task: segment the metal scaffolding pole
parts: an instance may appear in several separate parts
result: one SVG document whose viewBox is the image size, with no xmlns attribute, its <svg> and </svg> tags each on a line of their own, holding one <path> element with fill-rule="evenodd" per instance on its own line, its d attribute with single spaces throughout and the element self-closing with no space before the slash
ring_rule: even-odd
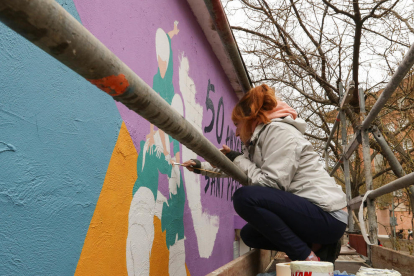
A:
<svg viewBox="0 0 414 276">
<path fill-rule="evenodd" d="M 388 100 L 414 64 L 414 44 L 413 44 L 398 67 L 391 79 L 387 84 L 383 91 L 374 105 L 370 111 L 368 115 L 362 124 L 362 129 L 366 129 L 370 127 L 371 124 L 379 113 L 382 108 Z"/>
<path fill-rule="evenodd" d="M 339 113 L 336 118 L 333 126 L 327 141 L 324 149 L 326 151 L 328 149 L 330 141 L 331 141 L 339 125 L 340 120 L 339 115 Z"/>
<path fill-rule="evenodd" d="M 389 82 L 387 84 L 382 93 L 363 122 L 361 128 L 365 129 L 369 128 L 371 124 L 379 113 L 382 108 L 394 92 L 403 79 L 414 64 L 414 43 L 410 48 L 406 55 Z M 348 160 L 351 155 L 357 149 L 361 139 L 357 133 L 356 134 L 354 139 L 348 146 L 345 155 Z M 332 176 L 339 167 L 339 162 L 343 162 L 342 158 L 334 167 L 334 169 L 331 173 Z M 410 190 L 414 196 L 414 188 Z"/>
<path fill-rule="evenodd" d="M 343 158 L 344 171 L 344 175 L 346 194 L 347 202 L 352 199 L 352 194 L 350 178 L 349 161 L 347 158 Z M 345 113 L 342 108 L 340 111 L 341 129 L 343 155 L 345 152 L 347 141 L 347 130 L 346 117 Z M 353 232 L 354 230 L 354 225 L 352 213 L 352 209 L 348 206 L 348 228 L 349 232 Z M 342 82 L 340 82 L 339 85 L 339 92 L 341 97 L 343 97 L 343 90 L 344 90 Z"/>
<path fill-rule="evenodd" d="M 370 199 L 374 199 L 383 195 L 408 187 L 414 183 L 414 172 L 413 172 L 395 180 L 381 187 L 376 189 L 369 194 L 367 198 Z M 359 208 L 362 201 L 362 196 L 358 196 L 349 201 L 348 204 L 354 210 Z"/>
<path fill-rule="evenodd" d="M 60 4 L 53 0 L 1 0 L 0 5 L 0 20 L 12 29 L 61 62 L 102 90 L 164 131 L 212 164 L 223 170 L 227 174 L 244 185 L 248 182 L 247 176 L 225 156 L 208 140 L 176 111 L 150 87 L 63 8 Z"/>
<path fill-rule="evenodd" d="M 342 92 L 340 92 L 339 107 L 339 111 L 343 110 L 348 104 L 352 98 L 352 95 L 355 88 L 354 81 L 351 81 L 348 89 L 344 95 L 343 90 L 343 85 L 341 82 L 340 84 L 342 88 Z M 340 119 L 340 114 L 339 112 L 335 120 L 334 124 L 327 141 L 325 146 L 324 151 L 328 151 L 327 150 L 335 132 L 339 125 Z"/>
<path fill-rule="evenodd" d="M 397 158 L 396 158 L 388 144 L 384 138 L 382 134 L 378 129 L 377 126 L 372 126 L 370 129 L 373 136 L 380 146 L 382 150 L 383 155 L 388 161 L 392 170 L 397 177 L 401 177 L 405 175 L 405 173 L 402 167 Z"/>
<path fill-rule="evenodd" d="M 368 129 L 361 129 L 362 143 L 363 157 L 365 174 L 366 190 L 373 190 L 373 181 L 371 171 L 371 160 L 370 153 L 369 138 Z M 378 240 L 377 233 L 377 220 L 375 206 L 375 199 L 367 199 L 369 230 L 370 240 L 372 244 L 377 244 L 377 238 Z M 364 91 L 360 88 L 358 92 L 359 94 L 360 111 L 364 118 L 366 113 L 365 108 L 365 102 Z M 371 249 L 369 245 L 367 249 L 368 251 L 368 257 L 371 261 Z M 365 222 L 360 221 L 361 224 Z"/>
<path fill-rule="evenodd" d="M 371 127 L 371 131 L 376 141 L 377 141 L 381 148 L 384 156 L 388 161 L 392 170 L 397 177 L 401 177 L 406 174 L 405 173 L 401 165 L 398 160 L 393 153 L 391 149 L 388 145 L 382 134 L 375 125 Z M 394 192 L 391 193 L 393 194 L 391 203 L 392 205 L 392 216 L 390 219 L 390 224 L 392 231 L 392 239 L 394 239 L 393 245 L 393 249 L 396 250 L 395 242 L 396 236 L 396 231 L 395 227 L 396 225 L 396 221 L 394 209 L 394 201 L 395 197 L 394 196 Z"/>
<path fill-rule="evenodd" d="M 342 156 L 334 166 L 332 170 L 329 174 L 331 176 L 333 176 L 338 168 L 342 165 L 340 164 L 343 164 L 344 157 Z"/>
<path fill-rule="evenodd" d="M 381 196 L 407 187 L 413 184 L 414 182 L 414 172 L 413 172 L 389 183 L 375 190 L 369 194 L 367 198 L 374 199 Z"/>
<path fill-rule="evenodd" d="M 402 177 L 406 174 L 405 173 L 401 165 L 396 157 L 393 153 L 391 149 L 381 133 L 376 126 L 372 126 L 374 127 L 371 127 L 371 131 L 374 137 L 380 146 L 382 150 L 382 152 L 384 156 L 388 161 L 392 170 L 397 177 Z M 394 199 L 392 202 L 392 211 L 393 215 L 392 216 L 393 218 L 390 222 L 392 229 L 394 239 L 396 237 L 394 209 Z M 413 200 L 414 191 L 414 187 L 412 184 L 409 188 L 411 195 L 410 194 L 411 200 Z"/>
<path fill-rule="evenodd" d="M 339 125 L 339 122 L 341 122 L 341 112 L 343 113 L 344 108 L 346 107 L 352 98 L 353 92 L 355 88 L 355 84 L 354 81 L 351 81 L 348 88 L 344 94 L 344 90 L 343 85 L 344 84 L 340 83 L 340 93 L 339 108 L 339 112 L 336 118 L 331 132 L 326 143 L 325 148 L 325 153 L 326 155 L 327 151 L 330 142 L 333 137 L 334 133 Z M 344 161 L 345 159 L 349 159 L 349 157 L 348 157 L 344 154 L 338 161 L 334 166 L 331 172 L 330 171 L 330 176 L 333 176 L 336 171 Z M 344 153 L 346 153 L 346 149 L 344 147 Z"/>
</svg>

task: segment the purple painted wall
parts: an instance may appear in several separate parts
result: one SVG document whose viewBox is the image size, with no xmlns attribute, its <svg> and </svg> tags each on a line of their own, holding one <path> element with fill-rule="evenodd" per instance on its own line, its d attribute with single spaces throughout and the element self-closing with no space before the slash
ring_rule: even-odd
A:
<svg viewBox="0 0 414 276">
<path fill-rule="evenodd" d="M 166 34 L 174 29 L 174 22 L 178 21 L 177 27 L 179 32 L 171 38 L 173 69 L 172 82 L 175 94 L 180 95 L 183 102 L 183 113 L 186 118 L 202 116 L 201 128 L 206 137 L 216 145 L 225 144 L 237 147 L 234 137 L 234 128 L 230 117 L 232 109 L 237 100 L 228 80 L 186 1 L 178 0 L 140 0 L 109 1 L 91 0 L 87 1 L 75 0 L 75 4 L 83 25 L 112 51 L 138 75 L 151 86 L 159 67 L 156 50 L 156 32 L 160 27 Z M 227 179 L 220 180 L 200 178 L 200 204 L 191 206 L 189 197 L 194 195 L 191 185 L 196 183 L 188 183 L 181 168 L 181 174 L 186 192 L 183 219 L 184 225 L 185 263 L 191 275 L 204 275 L 232 260 L 233 256 L 234 224 L 234 213 L 231 198 L 238 184 Z M 143 154 L 141 141 L 145 141 L 150 131 L 150 124 L 117 102 L 118 109 L 139 154 Z M 189 70 L 186 77 L 195 83 L 188 84 L 195 90 L 195 104 L 187 100 L 180 81 L 184 81 L 179 70 L 188 61 Z M 168 179 L 160 174 L 158 187 L 158 191 L 168 199 Z M 217 229 L 217 233 L 205 232 L 195 229 L 195 219 L 210 225 L 212 229 Z M 213 111 L 207 102 L 207 94 L 209 82 L 214 85 L 214 92 L 210 91 L 209 96 L 214 109 L 214 123 L 211 131 L 206 130 L 213 118 Z M 197 103 L 202 107 L 202 114 L 193 111 L 197 109 Z M 144 275 L 148 272 L 144 269 L 134 273 Z M 182 155 L 182 145 L 180 151 L 181 161 L 185 161 Z M 129 275 L 135 268 L 128 268 Z M 144 249 L 142 255 L 149 254 Z M 204 244 L 212 241 L 214 245 Z M 206 235 L 206 241 L 200 237 Z M 138 180 L 141 175 L 138 169 Z M 170 258 L 173 253 L 170 247 Z"/>
</svg>

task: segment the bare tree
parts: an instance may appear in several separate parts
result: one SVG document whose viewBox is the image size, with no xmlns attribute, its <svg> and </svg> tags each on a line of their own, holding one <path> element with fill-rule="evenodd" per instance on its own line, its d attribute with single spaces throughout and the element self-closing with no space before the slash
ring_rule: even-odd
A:
<svg viewBox="0 0 414 276">
<path fill-rule="evenodd" d="M 348 83 L 354 80 L 356 88 L 351 101 L 345 112 L 349 126 L 349 133 L 353 133 L 359 129 L 361 124 L 361 117 L 359 113 L 358 88 L 363 88 L 367 99 L 368 112 L 411 44 L 414 33 L 412 12 L 414 7 L 412 1 L 400 0 L 341 1 L 337 0 L 306 0 L 302 1 L 290 0 L 223 0 L 234 33 L 244 56 L 245 61 L 254 84 L 267 83 L 276 88 L 284 99 L 297 109 L 300 116 L 308 122 L 309 127 L 306 133 L 316 149 L 321 149 L 325 144 L 338 110 L 340 98 L 338 86 L 339 82 Z M 383 132 L 392 148 L 408 173 L 414 171 L 412 143 L 412 109 L 414 105 L 412 91 L 414 86 L 409 77 L 383 110 L 374 124 Z M 364 186 L 364 171 L 362 166 L 361 153 L 356 152 L 351 160 L 351 177 L 352 195 L 356 197 Z M 337 132 L 329 146 L 332 153 L 330 157 L 332 165 L 341 157 L 342 151 L 340 136 Z M 386 161 L 382 170 L 374 172 L 375 179 L 386 176 L 388 181 L 394 177 Z M 383 152 L 373 138 L 371 144 L 374 156 Z M 339 183 L 344 182 L 340 172 L 336 177 Z M 390 129 L 391 121 L 396 131 Z M 411 148 L 407 145 L 411 139 Z"/>
</svg>

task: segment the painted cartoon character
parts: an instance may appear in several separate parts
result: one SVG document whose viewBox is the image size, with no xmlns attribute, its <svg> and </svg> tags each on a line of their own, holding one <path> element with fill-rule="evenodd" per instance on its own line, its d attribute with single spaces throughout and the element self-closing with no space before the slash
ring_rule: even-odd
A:
<svg viewBox="0 0 414 276">
<path fill-rule="evenodd" d="M 144 141 L 140 143 L 140 151 L 137 163 L 138 177 L 133 189 L 133 199 L 131 203 L 129 214 L 129 224 L 126 253 L 128 275 L 166 275 L 167 268 L 169 275 L 186 275 L 183 218 L 185 199 L 183 180 L 178 166 L 172 166 L 172 162 L 180 162 L 180 145 L 177 141 L 159 129 L 154 131 L 154 125 L 151 124 L 149 133 Z M 174 29 L 167 34 L 161 28 L 156 31 L 156 49 L 158 65 L 158 71 L 153 80 L 153 89 L 180 113 L 183 114 L 182 98 L 174 93 L 173 81 L 173 58 L 171 44 L 171 39 L 179 33 L 177 20 L 174 24 Z M 159 265 L 166 257 L 169 261 L 164 268 Z M 165 184 L 164 178 L 168 178 L 168 188 Z M 155 261 L 157 266 L 150 265 Z M 171 153 L 171 142 L 173 145 Z"/>
<path fill-rule="evenodd" d="M 190 209 L 195 233 L 197 241 L 198 251 L 201 258 L 208 258 L 211 256 L 215 242 L 219 227 L 219 216 L 209 214 L 208 210 L 203 207 L 201 201 L 201 190 L 200 175 L 192 173 L 186 169 L 183 172 L 186 185 L 186 189 L 188 205 Z M 196 87 L 193 79 L 189 76 L 190 72 L 190 64 L 188 58 L 184 54 L 180 57 L 179 76 L 179 84 L 180 90 L 183 96 L 185 109 L 185 118 L 198 130 L 202 133 L 202 128 L 203 108 L 200 104 L 196 102 Z M 198 155 L 183 145 L 182 148 L 182 154 L 183 160 L 198 159 Z"/>
</svg>

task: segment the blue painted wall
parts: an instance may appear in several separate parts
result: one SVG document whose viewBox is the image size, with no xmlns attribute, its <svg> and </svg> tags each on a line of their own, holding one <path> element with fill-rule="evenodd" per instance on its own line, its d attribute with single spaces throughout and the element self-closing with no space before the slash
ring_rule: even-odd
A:
<svg viewBox="0 0 414 276">
<path fill-rule="evenodd" d="M 75 270 L 102 185 L 112 152 L 117 139 L 122 120 L 113 100 L 77 75 L 0 23 L 0 271 L 0 275 L 73 275 Z M 72 0 L 59 0 L 63 7 L 80 20 Z"/>
</svg>

